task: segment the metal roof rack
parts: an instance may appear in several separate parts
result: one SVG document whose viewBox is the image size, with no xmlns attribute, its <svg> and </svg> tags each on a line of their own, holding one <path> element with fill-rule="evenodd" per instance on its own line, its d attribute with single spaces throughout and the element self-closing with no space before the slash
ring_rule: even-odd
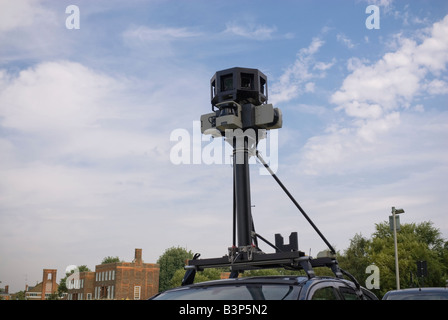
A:
<svg viewBox="0 0 448 320">
<path fill-rule="evenodd" d="M 182 282 L 182 286 L 188 285 L 193 283 L 197 271 L 202 271 L 207 268 L 230 268 L 231 272 L 229 278 L 237 278 L 240 272 L 247 270 L 278 268 L 283 268 L 289 270 L 304 270 L 308 278 L 311 279 L 315 277 L 315 273 L 313 268 L 320 267 L 326 267 L 331 269 L 336 278 L 343 279 L 344 275 L 353 281 L 360 295 L 362 292 L 359 284 L 355 277 L 346 271 L 340 268 L 336 259 L 331 253 L 329 255 L 315 258 L 306 255 L 301 251 L 280 252 L 272 253 L 265 253 L 251 249 L 244 251 L 238 252 L 233 248 L 229 248 L 229 255 L 218 258 L 199 259 L 200 254 L 195 254 L 193 259 L 189 260 L 187 266 L 185 266 L 186 272 Z"/>
</svg>

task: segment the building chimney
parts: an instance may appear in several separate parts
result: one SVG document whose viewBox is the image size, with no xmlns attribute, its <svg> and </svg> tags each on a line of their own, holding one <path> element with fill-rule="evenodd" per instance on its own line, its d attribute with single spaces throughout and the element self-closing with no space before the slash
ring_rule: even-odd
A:
<svg viewBox="0 0 448 320">
<path fill-rule="evenodd" d="M 134 263 L 138 264 L 142 264 L 142 249 L 137 249 L 136 247 L 135 252 L 135 254 Z"/>
<path fill-rule="evenodd" d="M 5 294 L 8 294 L 9 292 L 9 285 L 5 285 L 4 290 Z"/>
</svg>

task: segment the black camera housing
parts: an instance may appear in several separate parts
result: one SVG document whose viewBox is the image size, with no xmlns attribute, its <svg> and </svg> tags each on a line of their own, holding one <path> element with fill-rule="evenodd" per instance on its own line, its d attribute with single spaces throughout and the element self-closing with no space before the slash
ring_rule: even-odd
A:
<svg viewBox="0 0 448 320">
<path fill-rule="evenodd" d="M 236 67 L 228 69 L 222 70 L 215 73 L 210 82 L 211 92 L 211 102 L 213 107 L 220 103 L 229 101 L 233 101 L 241 105 L 246 103 L 250 103 L 254 105 L 260 105 L 267 102 L 268 97 L 267 82 L 267 77 L 257 69 Z"/>
</svg>

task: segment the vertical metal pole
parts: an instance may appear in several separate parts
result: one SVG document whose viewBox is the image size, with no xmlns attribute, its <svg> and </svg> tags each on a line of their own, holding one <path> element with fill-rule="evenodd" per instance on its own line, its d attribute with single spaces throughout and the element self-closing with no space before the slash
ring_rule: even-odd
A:
<svg viewBox="0 0 448 320">
<path fill-rule="evenodd" d="M 241 136 L 243 137 L 235 137 L 234 140 L 241 139 L 245 141 L 241 144 L 234 141 L 234 156 L 233 160 L 234 164 L 234 173 L 235 185 L 237 225 L 238 246 L 241 247 L 251 245 L 251 210 L 250 187 L 248 152 L 248 144 L 247 137 Z"/>
<path fill-rule="evenodd" d="M 237 182 L 236 175 L 237 177 L 236 168 L 236 139 L 237 138 L 233 137 L 232 145 L 233 149 L 233 160 L 232 158 L 233 164 L 233 236 L 232 243 L 233 247 L 237 247 L 238 234 L 237 236 L 238 230 L 238 223 L 237 219 L 238 215 L 237 202 L 237 185 L 236 187 Z"/>
<path fill-rule="evenodd" d="M 393 224 L 394 238 L 394 244 L 395 256 L 395 260 L 396 280 L 396 284 L 397 290 L 400 290 L 399 268 L 398 261 L 397 239 L 396 224 L 396 216 L 395 207 L 392 207 Z"/>
</svg>

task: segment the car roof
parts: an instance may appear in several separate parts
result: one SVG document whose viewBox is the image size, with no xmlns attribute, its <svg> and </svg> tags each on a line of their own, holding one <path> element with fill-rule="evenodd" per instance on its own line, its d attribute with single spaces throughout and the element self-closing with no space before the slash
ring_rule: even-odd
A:
<svg viewBox="0 0 448 320">
<path fill-rule="evenodd" d="M 420 288 L 408 288 L 397 290 L 392 290 L 387 293 L 392 294 L 407 293 L 414 292 L 438 292 L 442 291 L 444 292 L 448 292 L 448 288 L 444 287 L 424 287 Z"/>
<path fill-rule="evenodd" d="M 397 290 L 393 290 L 389 291 L 383 296 L 383 300 L 389 299 L 390 297 L 397 296 L 395 297 L 402 296 L 412 295 L 415 296 L 428 294 L 435 293 L 433 294 L 441 293 L 445 296 L 446 295 L 448 295 L 448 288 L 444 287 L 424 287 L 422 288 L 409 288 Z"/>
<path fill-rule="evenodd" d="M 197 287 L 225 285 L 233 285 L 237 284 L 239 285 L 260 283 L 267 284 L 278 284 L 299 285 L 303 285 L 310 282 L 315 282 L 324 280 L 328 281 L 332 281 L 341 282 L 346 284 L 350 286 L 354 286 L 353 283 L 345 279 L 341 279 L 333 277 L 327 276 L 316 276 L 312 278 L 309 278 L 305 276 L 280 275 L 278 276 L 256 276 L 236 278 L 229 278 L 225 279 L 215 280 L 206 281 L 185 286 L 171 289 L 172 290 L 184 288 L 189 287 Z"/>
<path fill-rule="evenodd" d="M 263 282 L 261 283 L 282 284 L 297 284 L 305 282 L 309 279 L 304 276 L 290 276 L 286 275 L 284 276 L 256 276 L 236 278 L 230 278 L 217 280 L 213 280 L 196 283 L 186 286 L 187 287 L 211 286 L 216 285 L 236 284 L 235 283 L 241 284 L 254 283 L 258 283 Z"/>
<path fill-rule="evenodd" d="M 180 290 L 211 287 L 226 286 L 242 286 L 250 284 L 286 285 L 302 287 L 308 287 L 323 281 L 333 282 L 343 284 L 356 290 L 356 286 L 353 282 L 346 279 L 332 277 L 330 276 L 315 276 L 311 278 L 304 276 L 282 275 L 277 276 L 256 276 L 236 278 L 229 278 L 217 280 L 213 280 L 201 282 L 169 289 L 163 292 L 174 292 Z M 367 295 L 370 299 L 377 300 L 377 297 L 372 293 L 363 287 L 361 287 L 363 294 Z M 163 294 L 162 292 L 158 294 Z"/>
</svg>

